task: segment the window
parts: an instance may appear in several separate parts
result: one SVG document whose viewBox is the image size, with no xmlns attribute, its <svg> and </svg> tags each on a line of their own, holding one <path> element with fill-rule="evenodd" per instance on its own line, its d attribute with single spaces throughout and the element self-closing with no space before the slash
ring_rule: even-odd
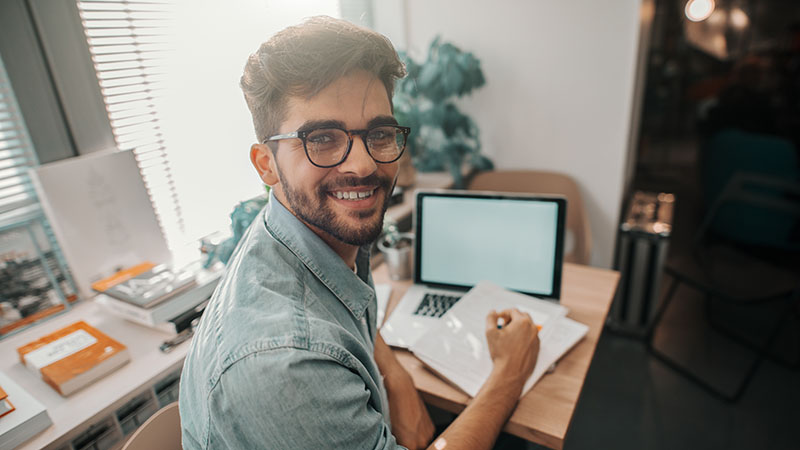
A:
<svg viewBox="0 0 800 450">
<path fill-rule="evenodd" d="M 0 58 L 0 225 L 13 222 L 16 218 L 39 210 L 34 190 L 27 172 L 29 168 L 38 165 L 38 162 L 16 103 L 2 60 Z"/>
<path fill-rule="evenodd" d="M 171 0 L 122 0 L 116 1 L 84 0 L 77 3 L 118 148 L 134 150 L 169 246 L 173 248 L 229 226 L 229 215 L 237 203 L 264 192 L 260 181 L 249 161 L 249 148 L 255 141 L 251 118 L 238 85 L 246 59 L 268 37 L 288 25 L 300 22 L 304 17 L 320 14 L 341 17 L 344 8 L 349 16 L 359 16 L 356 8 L 345 8 L 336 0 L 289 2 L 274 0 L 246 0 L 234 2 L 195 2 Z M 368 15 L 360 14 L 361 19 L 368 20 Z"/>
<path fill-rule="evenodd" d="M 116 143 L 119 149 L 133 151 L 162 229 L 170 247 L 174 247 L 184 232 L 182 213 L 166 149 L 162 118 L 164 97 L 164 69 L 169 47 L 168 42 L 169 27 L 174 16 L 174 8 L 167 1 L 86 1 L 77 2 L 95 69 Z"/>
<path fill-rule="evenodd" d="M 74 286 L 52 232 L 42 213 L 31 179 L 28 174 L 29 168 L 37 166 L 38 162 L 3 63 L 0 57 L 0 280 L 0 338 L 64 309 L 67 300 L 72 301 L 76 299 Z"/>
</svg>

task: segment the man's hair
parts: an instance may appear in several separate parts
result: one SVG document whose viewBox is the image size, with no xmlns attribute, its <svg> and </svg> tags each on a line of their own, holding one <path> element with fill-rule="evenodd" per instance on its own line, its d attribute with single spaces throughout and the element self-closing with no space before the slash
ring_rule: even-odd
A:
<svg viewBox="0 0 800 450">
<path fill-rule="evenodd" d="M 248 58 L 240 84 L 252 116 L 257 140 L 261 142 L 277 133 L 286 113 L 287 100 L 289 96 L 311 98 L 332 83 L 358 69 L 369 72 L 382 82 L 391 102 L 395 81 L 405 75 L 405 69 L 390 41 L 383 35 L 345 21 L 325 16 L 308 18 L 304 23 L 280 31 L 259 47 L 258 51 Z"/>
</svg>

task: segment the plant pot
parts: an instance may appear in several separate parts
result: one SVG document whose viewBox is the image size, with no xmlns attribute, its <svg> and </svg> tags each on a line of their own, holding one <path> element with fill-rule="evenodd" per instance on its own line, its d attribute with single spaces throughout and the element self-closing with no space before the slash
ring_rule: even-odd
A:
<svg viewBox="0 0 800 450">
<path fill-rule="evenodd" d="M 385 261 L 388 267 L 389 275 L 392 280 L 403 280 L 411 278 L 412 268 L 412 254 L 414 235 L 411 233 L 400 233 L 397 241 L 392 246 L 387 242 L 384 235 L 378 240 L 378 248 L 384 255 Z"/>
</svg>

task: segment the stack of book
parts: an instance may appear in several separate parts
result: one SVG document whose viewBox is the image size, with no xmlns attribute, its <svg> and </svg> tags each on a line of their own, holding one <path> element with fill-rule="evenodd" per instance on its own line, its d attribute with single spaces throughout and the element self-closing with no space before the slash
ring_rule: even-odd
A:
<svg viewBox="0 0 800 450">
<path fill-rule="evenodd" d="M 15 448 L 52 424 L 51 420 L 44 406 L 26 391 L 5 374 L 0 371 L 0 402 L 3 406 L 0 415 L 0 448 Z"/>
<path fill-rule="evenodd" d="M 92 288 L 99 293 L 94 300 L 107 311 L 134 322 L 175 334 L 189 328 L 193 320 L 200 316 L 205 303 L 212 294 L 222 274 L 222 270 L 196 270 L 172 269 L 164 265 L 155 265 L 151 263 L 144 263 L 121 271 L 106 279 L 93 283 Z"/>
<path fill-rule="evenodd" d="M 126 346 L 115 340 L 83 321 L 79 321 L 36 340 L 17 349 L 20 360 L 25 366 L 39 375 L 49 385 L 63 396 L 67 396 L 111 372 L 129 361 L 130 357 Z"/>
</svg>

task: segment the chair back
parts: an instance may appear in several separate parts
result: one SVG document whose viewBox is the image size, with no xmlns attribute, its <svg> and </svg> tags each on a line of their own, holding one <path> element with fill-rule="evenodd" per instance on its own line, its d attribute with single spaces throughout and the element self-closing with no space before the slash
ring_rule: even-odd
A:
<svg viewBox="0 0 800 450">
<path fill-rule="evenodd" d="M 137 429 L 124 445 L 122 450 L 151 450 L 155 449 L 164 450 L 179 450 L 182 448 L 181 439 L 181 429 L 178 402 L 174 402 L 162 408 L 154 414 Z"/>
<path fill-rule="evenodd" d="M 797 235 L 798 214 L 785 208 L 775 208 L 773 203 L 791 200 L 797 205 L 797 194 L 791 195 L 788 191 L 800 183 L 800 170 L 798 166 L 798 152 L 789 140 L 777 136 L 753 133 L 734 129 L 727 129 L 713 135 L 704 146 L 701 158 L 702 185 L 708 210 L 713 211 L 714 215 L 707 231 L 740 244 L 785 250 L 800 251 L 800 240 Z"/>
<path fill-rule="evenodd" d="M 527 170 L 513 171 L 498 170 L 478 173 L 468 183 L 468 190 L 494 191 L 524 193 L 556 194 L 565 196 L 568 200 L 566 223 L 565 247 L 564 258 L 566 262 L 589 265 L 591 254 L 591 231 L 588 218 L 578 185 L 572 178 L 564 174 L 552 172 Z"/>
</svg>

